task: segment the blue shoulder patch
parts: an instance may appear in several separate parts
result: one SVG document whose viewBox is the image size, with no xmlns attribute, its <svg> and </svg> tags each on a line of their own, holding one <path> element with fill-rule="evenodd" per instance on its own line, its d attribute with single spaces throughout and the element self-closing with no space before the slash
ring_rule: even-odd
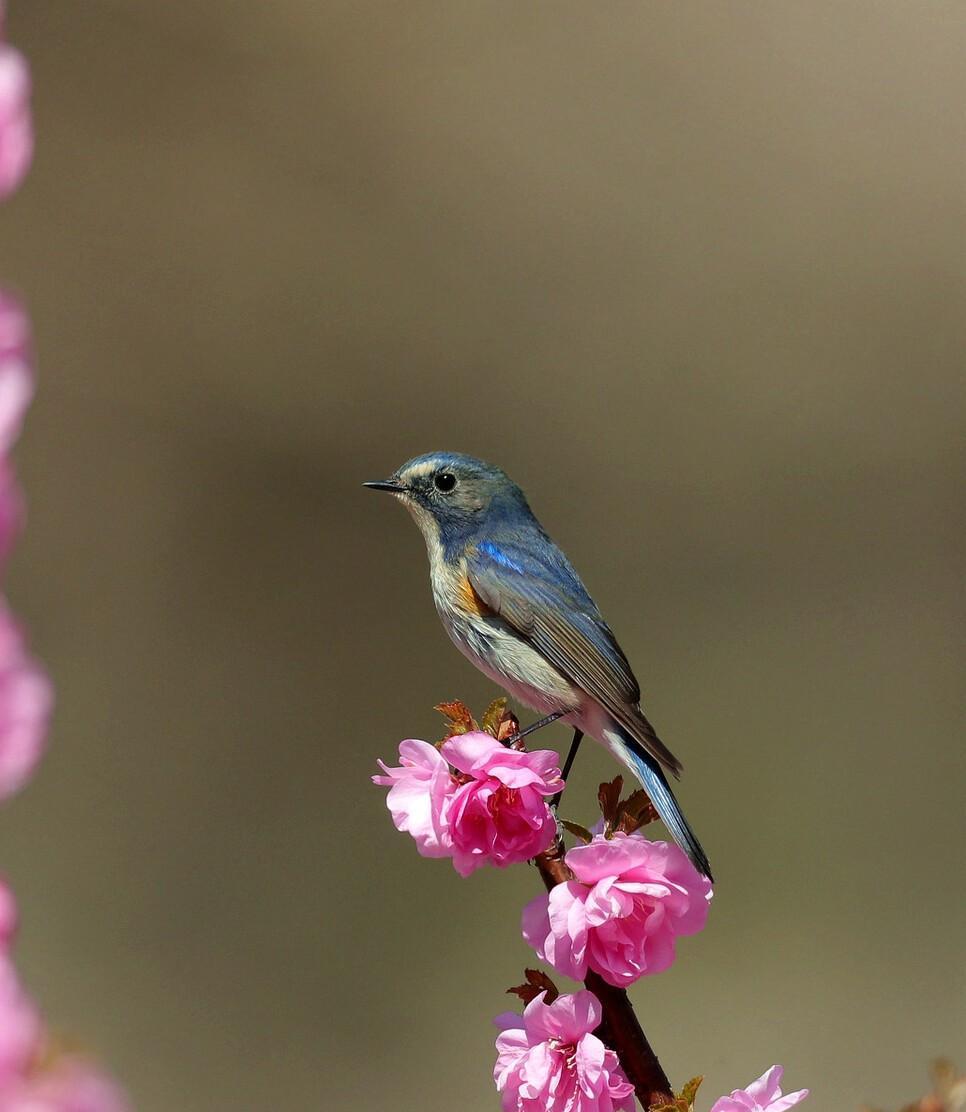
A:
<svg viewBox="0 0 966 1112">
<path fill-rule="evenodd" d="M 493 543 L 488 541 L 484 541 L 477 544 L 478 550 L 483 553 L 502 566 L 520 573 L 524 571 L 523 567 L 504 553 L 502 550 Z"/>
</svg>

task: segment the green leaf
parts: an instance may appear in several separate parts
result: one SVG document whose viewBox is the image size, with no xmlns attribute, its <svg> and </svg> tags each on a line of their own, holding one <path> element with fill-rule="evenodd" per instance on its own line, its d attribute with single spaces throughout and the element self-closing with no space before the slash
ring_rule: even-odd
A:
<svg viewBox="0 0 966 1112">
<path fill-rule="evenodd" d="M 688 1081 L 679 1094 L 669 1102 L 650 1106 L 649 1112 L 693 1112 L 695 1096 L 703 1080 L 703 1076 L 697 1076 Z"/>
<path fill-rule="evenodd" d="M 505 696 L 492 701 L 482 716 L 481 725 L 482 730 L 498 739 L 501 724 L 505 715 L 508 701 Z"/>
<path fill-rule="evenodd" d="M 694 1077 L 685 1084 L 679 1095 L 679 1099 L 685 1102 L 685 1107 L 689 1110 L 693 1108 L 697 1092 L 703 1081 L 703 1076 L 699 1075 Z"/>
<path fill-rule="evenodd" d="M 579 824 L 564 820 L 560 820 L 561 824 L 564 828 L 587 844 L 591 843 L 593 839 L 592 833 L 586 828 Z"/>
</svg>

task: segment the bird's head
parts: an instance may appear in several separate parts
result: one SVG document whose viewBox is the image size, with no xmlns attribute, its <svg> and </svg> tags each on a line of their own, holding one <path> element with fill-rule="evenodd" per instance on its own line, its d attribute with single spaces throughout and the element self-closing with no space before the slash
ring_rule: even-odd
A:
<svg viewBox="0 0 966 1112">
<path fill-rule="evenodd" d="M 450 452 L 433 452 L 413 458 L 401 466 L 386 480 L 368 482 L 363 485 L 373 489 L 388 491 L 398 498 L 411 513 L 431 548 L 438 543 L 448 555 L 458 544 L 463 544 L 495 515 L 511 518 L 516 513 L 530 514 L 525 498 L 519 487 L 499 468 L 469 456 Z"/>
</svg>

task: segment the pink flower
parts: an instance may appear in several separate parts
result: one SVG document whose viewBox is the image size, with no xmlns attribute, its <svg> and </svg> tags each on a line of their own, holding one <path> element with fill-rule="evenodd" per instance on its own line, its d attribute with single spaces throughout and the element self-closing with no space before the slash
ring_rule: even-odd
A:
<svg viewBox="0 0 966 1112">
<path fill-rule="evenodd" d="M 13 894 L 8 884 L 0 877 L 0 958 L 6 953 L 16 932 L 18 921 L 18 916 L 16 904 Z"/>
<path fill-rule="evenodd" d="M 30 112 L 30 80 L 29 69 L 22 55 L 11 47 L 0 43 L 0 199 L 17 189 L 29 167 L 33 151 L 33 131 Z"/>
<path fill-rule="evenodd" d="M 30 88 L 29 68 L 20 53 L 2 42 L 6 4 L 0 0 L 0 199 L 12 192 L 20 183 L 29 168 L 33 151 L 33 131 L 29 108 Z"/>
<path fill-rule="evenodd" d="M 0 1112 L 129 1112 L 130 1106 L 125 1096 L 115 1083 L 85 1060 L 73 1057 L 58 1059 L 48 1071 L 22 1078 L 7 1089 L 0 1086 Z"/>
<path fill-rule="evenodd" d="M 454 868 L 464 877 L 485 863 L 503 867 L 530 859 L 548 848 L 556 833 L 556 820 L 546 800 L 563 788 L 557 753 L 546 750 L 528 752 L 506 747 L 486 732 L 471 732 L 448 739 L 442 746 L 442 753 L 463 779 L 448 803 L 446 813 L 452 839 Z"/>
<path fill-rule="evenodd" d="M 447 822 L 443 816 L 444 809 L 456 786 L 447 763 L 436 748 L 424 741 L 409 738 L 399 744 L 400 767 L 387 767 L 380 759 L 379 764 L 386 775 L 371 777 L 374 784 L 391 787 L 386 802 L 396 828 L 410 833 L 416 842 L 419 854 L 426 857 L 446 857 L 452 854 L 452 842 Z"/>
<path fill-rule="evenodd" d="M 18 977 L 8 956 L 0 954 L 0 1110 L 3 1106 L 2 1096 L 12 1083 L 23 1076 L 38 1053 L 42 1037 L 42 1026 L 36 1007 L 21 987 Z"/>
<path fill-rule="evenodd" d="M 16 918 L 16 909 L 10 889 L 0 881 L 0 1112 L 128 1112 L 129 1105 L 116 1085 L 85 1060 L 72 1056 L 51 1058 L 49 1037 L 35 1004 L 23 989 L 6 949 Z"/>
<path fill-rule="evenodd" d="M 23 419 L 34 392 L 29 318 L 20 303 L 8 294 L 0 290 L 0 453 L 7 454 L 19 434 Z"/>
<path fill-rule="evenodd" d="M 399 744 L 400 766 L 390 767 L 378 761 L 385 774 L 371 777 L 375 784 L 391 787 L 386 801 L 397 829 L 411 833 L 421 855 L 428 857 L 452 857 L 456 870 L 465 877 L 485 863 L 502 867 L 529 859 L 547 848 L 556 833 L 556 821 L 546 799 L 562 789 L 558 755 L 550 750 L 526 752 L 506 747 L 487 733 L 476 731 L 448 738 L 439 750 L 423 741 L 411 739 Z"/>
<path fill-rule="evenodd" d="M 52 686 L 45 672 L 26 652 L 23 637 L 19 627 L 0 599 L 0 800 L 18 791 L 29 778 L 43 751 L 53 702 Z"/>
<path fill-rule="evenodd" d="M 22 494 L 9 462 L 0 456 L 0 566 L 5 561 L 21 528 L 24 516 L 24 508 Z"/>
<path fill-rule="evenodd" d="M 17 301 L 0 291 L 0 562 L 8 555 L 23 518 L 22 497 L 11 466 L 6 456 L 19 434 L 25 413 L 33 396 L 34 384 L 31 363 L 29 325 L 28 318 Z"/>
<path fill-rule="evenodd" d="M 10 889 L 0 881 L 0 1112 L 128 1112 L 129 1104 L 116 1085 L 85 1060 L 73 1056 L 51 1057 L 51 1043 L 35 1004 L 23 989 L 6 948 L 16 919 L 16 909 Z"/>
<path fill-rule="evenodd" d="M 576 877 L 531 901 L 522 912 L 522 934 L 540 956 L 561 973 L 579 981 L 584 979 L 589 967 L 614 986 L 625 987 L 643 975 L 665 971 L 674 961 L 676 936 L 694 934 L 704 927 L 712 894 L 711 883 L 694 868 L 680 849 L 668 843 L 650 841 L 638 834 L 615 834 L 610 840 L 598 834 L 590 844 L 571 848 L 564 859 Z"/>
<path fill-rule="evenodd" d="M 551 1005 L 544 1002 L 546 993 L 542 993 L 527 1005 L 522 1017 L 514 1013 L 501 1014 L 495 1021 L 502 1032 L 495 1041 L 498 1055 L 493 1079 L 501 1095 L 503 1112 L 630 1112 L 634 1107 L 634 1090 L 621 1069 L 616 1054 L 592 1033 L 601 1022 L 601 1005 L 591 992 L 583 990 L 572 995 L 560 995 Z"/>
<path fill-rule="evenodd" d="M 783 1096 L 780 1087 L 784 1067 L 775 1064 L 764 1074 L 745 1089 L 734 1090 L 729 1096 L 722 1096 L 713 1105 L 710 1112 L 784 1112 L 809 1096 L 809 1090 L 805 1089 Z"/>
</svg>

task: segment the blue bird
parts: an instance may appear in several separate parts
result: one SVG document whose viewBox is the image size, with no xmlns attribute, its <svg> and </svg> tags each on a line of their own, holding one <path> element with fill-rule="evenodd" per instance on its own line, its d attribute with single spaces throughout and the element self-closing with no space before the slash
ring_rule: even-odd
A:
<svg viewBox="0 0 966 1112">
<path fill-rule="evenodd" d="M 669 787 L 666 771 L 677 777 L 682 766 L 657 735 L 640 706 L 640 688 L 625 655 L 573 567 L 534 516 L 521 489 L 499 468 L 460 453 L 436 452 L 414 458 L 398 468 L 390 478 L 363 485 L 392 493 L 410 511 L 426 541 L 434 602 L 447 633 L 466 657 L 514 698 L 547 716 L 523 733 L 561 718 L 574 727 L 574 742 L 564 772 L 565 779 L 580 739 L 586 733 L 600 742 L 638 778 L 672 836 L 702 874 L 712 877 L 708 860 Z"/>
</svg>

